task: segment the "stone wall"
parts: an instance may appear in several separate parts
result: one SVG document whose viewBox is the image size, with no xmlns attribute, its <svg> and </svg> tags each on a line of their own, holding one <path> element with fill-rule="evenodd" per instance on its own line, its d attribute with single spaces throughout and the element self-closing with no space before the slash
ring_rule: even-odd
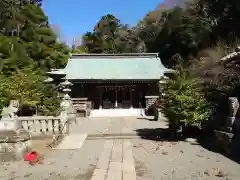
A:
<svg viewBox="0 0 240 180">
<path fill-rule="evenodd" d="M 233 159 L 240 160 L 240 126 L 239 109 L 239 102 L 237 97 L 229 97 L 229 112 L 227 118 L 226 116 L 225 124 L 224 126 L 217 130 L 215 130 L 215 136 L 219 146 L 228 156 L 231 156 L 235 158 Z"/>
</svg>

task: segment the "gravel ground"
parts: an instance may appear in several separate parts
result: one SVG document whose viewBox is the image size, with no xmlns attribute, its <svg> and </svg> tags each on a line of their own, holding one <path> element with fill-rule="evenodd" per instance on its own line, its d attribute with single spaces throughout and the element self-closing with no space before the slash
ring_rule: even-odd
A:
<svg viewBox="0 0 240 180">
<path fill-rule="evenodd" d="M 37 164 L 32 166 L 27 163 L 23 161 L 15 162 L 11 162 L 1 163 L 0 168 L 0 179 L 3 180 L 67 180 L 90 180 L 98 159 L 101 154 L 103 149 L 104 141 L 100 140 L 96 141 L 90 140 L 92 141 L 86 141 L 80 150 L 52 150 L 52 152 L 46 151 L 44 152 L 49 152 L 45 156 L 43 160 L 42 164 Z"/>
<path fill-rule="evenodd" d="M 133 146 L 133 153 L 135 158 L 135 162 L 137 175 L 137 180 L 240 180 L 240 165 L 219 154 L 209 151 L 203 148 L 197 144 L 191 144 L 187 142 L 156 142 L 148 140 L 141 140 L 132 140 Z"/>
</svg>

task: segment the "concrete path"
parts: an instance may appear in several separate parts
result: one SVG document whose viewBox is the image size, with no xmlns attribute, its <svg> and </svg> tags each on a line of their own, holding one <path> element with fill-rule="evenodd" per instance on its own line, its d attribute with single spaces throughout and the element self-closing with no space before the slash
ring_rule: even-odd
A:
<svg viewBox="0 0 240 180">
<path fill-rule="evenodd" d="M 132 146 L 129 140 L 107 140 L 106 141 L 103 152 L 102 153 L 97 164 L 96 168 L 94 172 L 91 180 L 136 180 L 136 174 L 132 152 Z"/>
<path fill-rule="evenodd" d="M 65 136 L 62 141 L 55 149 L 80 149 L 82 146 L 84 142 L 87 137 L 87 134 L 71 134 L 66 136 Z"/>
<path fill-rule="evenodd" d="M 111 118 L 105 117 L 103 118 L 78 118 L 77 120 L 77 124 L 73 124 L 70 129 L 70 134 L 86 133 L 87 134 L 91 136 L 91 135 L 112 134 L 137 134 L 137 131 L 140 130 L 147 129 L 166 128 L 168 127 L 166 122 L 162 120 L 156 121 L 151 121 L 151 119 L 147 119 L 147 118 L 143 119 L 135 117 L 121 117 Z"/>
</svg>

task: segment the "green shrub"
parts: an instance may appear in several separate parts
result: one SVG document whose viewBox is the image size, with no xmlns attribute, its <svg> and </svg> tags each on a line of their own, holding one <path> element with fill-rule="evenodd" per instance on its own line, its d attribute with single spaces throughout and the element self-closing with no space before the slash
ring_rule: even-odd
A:
<svg viewBox="0 0 240 180">
<path fill-rule="evenodd" d="M 159 104 L 163 112 L 168 119 L 170 128 L 175 130 L 179 129 L 181 125 L 190 126 L 196 126 L 201 128 L 207 120 L 209 115 L 209 104 L 206 100 L 204 96 L 199 89 L 195 81 L 190 77 L 189 73 L 185 71 L 180 67 L 178 67 L 174 76 L 168 79 L 163 83 L 160 84 L 160 95 Z"/>
</svg>

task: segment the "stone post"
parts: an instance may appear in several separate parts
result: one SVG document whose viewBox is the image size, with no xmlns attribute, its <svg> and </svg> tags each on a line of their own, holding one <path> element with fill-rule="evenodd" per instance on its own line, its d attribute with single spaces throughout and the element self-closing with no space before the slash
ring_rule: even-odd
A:
<svg viewBox="0 0 240 180">
<path fill-rule="evenodd" d="M 228 101 L 228 105 L 229 109 L 228 115 L 226 119 L 226 126 L 229 132 L 230 131 L 231 133 L 234 123 L 235 125 L 236 115 L 239 108 L 239 102 L 237 97 L 229 97 Z"/>
</svg>

